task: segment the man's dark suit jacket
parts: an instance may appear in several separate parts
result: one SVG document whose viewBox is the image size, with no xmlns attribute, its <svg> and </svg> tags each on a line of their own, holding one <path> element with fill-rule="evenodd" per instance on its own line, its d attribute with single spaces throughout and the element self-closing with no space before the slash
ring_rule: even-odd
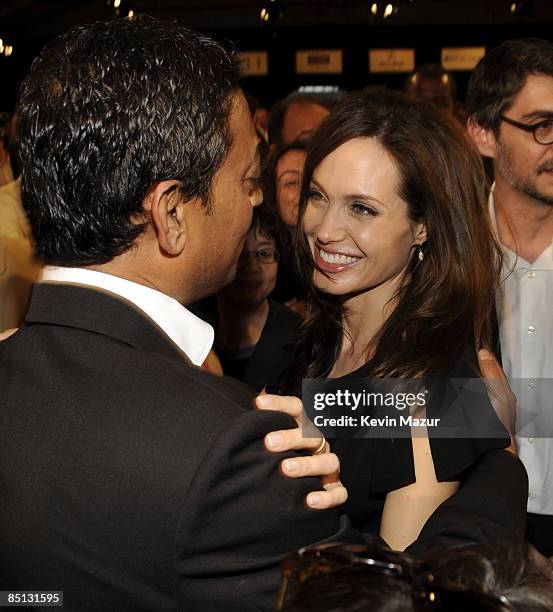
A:
<svg viewBox="0 0 553 612">
<path fill-rule="evenodd" d="M 125 302 L 93 289 L 52 284 L 35 285 L 27 320 L 19 332 L 0 345 L 0 589 L 64 590 L 66 610 L 271 610 L 279 579 L 278 561 L 284 553 L 329 537 L 345 537 L 336 511 L 317 512 L 304 508 L 304 496 L 321 485 L 316 479 L 285 479 L 277 470 L 283 455 L 268 454 L 262 445 L 265 432 L 293 426 L 292 418 L 282 414 L 249 410 L 253 394 L 238 382 L 213 376 L 188 363 L 155 324 Z M 503 539 L 520 527 L 521 516 L 500 510 L 508 500 L 511 509 L 525 473 L 506 452 L 500 451 L 464 485 L 445 510 L 439 509 L 425 527 L 423 542 L 452 544 L 469 539 Z M 472 501 L 488 493 L 488 503 L 479 505 Z"/>
</svg>

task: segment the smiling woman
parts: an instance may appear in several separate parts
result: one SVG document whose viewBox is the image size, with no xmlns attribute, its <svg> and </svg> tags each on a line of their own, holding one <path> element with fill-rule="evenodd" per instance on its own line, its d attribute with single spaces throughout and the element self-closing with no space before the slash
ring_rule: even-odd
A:
<svg viewBox="0 0 553 612">
<path fill-rule="evenodd" d="M 371 90 L 353 95 L 339 105 L 322 125 L 310 145 L 304 171 L 300 209 L 304 233 L 299 236 L 298 259 L 306 284 L 310 285 L 309 316 L 301 346 L 306 350 L 299 368 L 309 376 L 328 376 L 351 351 L 346 332 L 362 316 L 364 321 L 378 316 L 379 321 L 372 333 L 365 333 L 354 349 L 366 365 L 366 375 L 413 377 L 445 375 L 469 342 L 473 349 L 490 344 L 490 316 L 501 263 L 501 254 L 491 234 L 486 202 L 486 181 L 478 155 L 468 144 L 461 129 L 440 112 L 390 91 Z"/>
<path fill-rule="evenodd" d="M 348 300 L 348 310 L 366 311 L 377 298 L 381 304 L 389 302 L 400 287 L 414 248 L 426 242 L 425 225 L 409 220 L 407 205 L 399 195 L 399 173 L 391 157 L 376 139 L 360 137 L 345 142 L 324 159 L 313 175 L 303 221 L 303 226 L 315 261 L 314 282 L 318 288 L 328 294 L 337 295 L 356 294 Z M 382 325 L 385 312 L 381 310 L 377 318 L 372 318 L 373 327 Z M 365 355 L 360 346 L 358 356 Z"/>
<path fill-rule="evenodd" d="M 312 287 L 307 297 L 307 317 L 298 346 L 299 358 L 292 379 L 297 391 L 301 377 L 339 377 L 410 378 L 429 392 L 425 413 L 413 415 L 440 421 L 446 408 L 444 398 L 429 379 L 480 377 L 476 350 L 490 346 L 490 324 L 494 292 L 498 282 L 501 257 L 491 233 L 486 205 L 485 180 L 480 159 L 468 144 L 460 128 L 439 111 L 392 92 L 374 90 L 354 94 L 337 106 L 312 139 L 305 164 L 300 205 L 300 222 L 304 232 L 299 236 L 298 255 L 306 284 Z M 464 473 L 486 449 L 508 446 L 509 440 L 502 428 L 494 439 L 484 439 L 467 430 L 452 441 L 423 428 L 395 438 L 389 431 L 373 439 L 337 439 L 331 445 L 342 461 L 342 479 L 350 494 L 346 507 L 356 526 L 365 531 L 379 530 L 390 545 L 401 550 L 411 543 L 435 508 L 456 491 Z M 469 416 L 463 412 L 475 408 L 457 401 L 448 416 L 465 423 Z M 482 385 L 481 394 L 486 398 L 475 421 L 496 418 Z"/>
</svg>

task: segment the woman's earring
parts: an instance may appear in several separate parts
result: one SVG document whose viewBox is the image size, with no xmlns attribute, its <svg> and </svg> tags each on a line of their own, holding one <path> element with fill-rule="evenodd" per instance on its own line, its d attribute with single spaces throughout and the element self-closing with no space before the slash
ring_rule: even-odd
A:
<svg viewBox="0 0 553 612">
<path fill-rule="evenodd" d="M 418 253 L 418 260 L 422 262 L 424 258 L 424 253 L 421 245 L 419 244 L 417 245 Z"/>
</svg>

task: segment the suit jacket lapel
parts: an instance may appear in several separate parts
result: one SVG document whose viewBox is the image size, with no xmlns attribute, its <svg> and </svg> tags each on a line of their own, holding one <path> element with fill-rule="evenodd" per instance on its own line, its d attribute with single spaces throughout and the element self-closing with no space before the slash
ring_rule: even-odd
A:
<svg viewBox="0 0 553 612">
<path fill-rule="evenodd" d="M 104 291 L 83 286 L 53 283 L 34 284 L 29 309 L 24 322 L 31 324 L 50 324 L 87 330 L 114 338 L 137 348 L 158 353 L 190 363 L 188 358 L 154 321 L 133 304 L 120 297 Z"/>
</svg>

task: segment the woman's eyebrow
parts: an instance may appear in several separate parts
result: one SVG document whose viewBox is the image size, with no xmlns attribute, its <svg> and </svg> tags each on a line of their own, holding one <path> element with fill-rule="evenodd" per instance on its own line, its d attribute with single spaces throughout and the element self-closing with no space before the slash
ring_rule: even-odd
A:
<svg viewBox="0 0 553 612">
<path fill-rule="evenodd" d="M 301 171 L 297 170 L 290 169 L 282 172 L 278 177 L 279 180 L 287 174 L 294 174 L 299 176 L 301 173 Z"/>
<path fill-rule="evenodd" d="M 373 196 L 366 194 L 346 194 L 343 199 L 350 200 L 363 200 L 369 202 L 376 203 L 385 207 L 386 207 L 386 204 Z"/>
<path fill-rule="evenodd" d="M 387 208 L 386 204 L 374 197 L 367 194 L 357 194 L 351 193 L 353 194 L 347 194 L 342 198 L 345 200 L 362 200 L 366 201 L 370 203 L 376 203 L 382 206 Z M 315 186 L 322 191 L 325 192 L 324 188 L 313 178 L 309 183 Z"/>
</svg>

